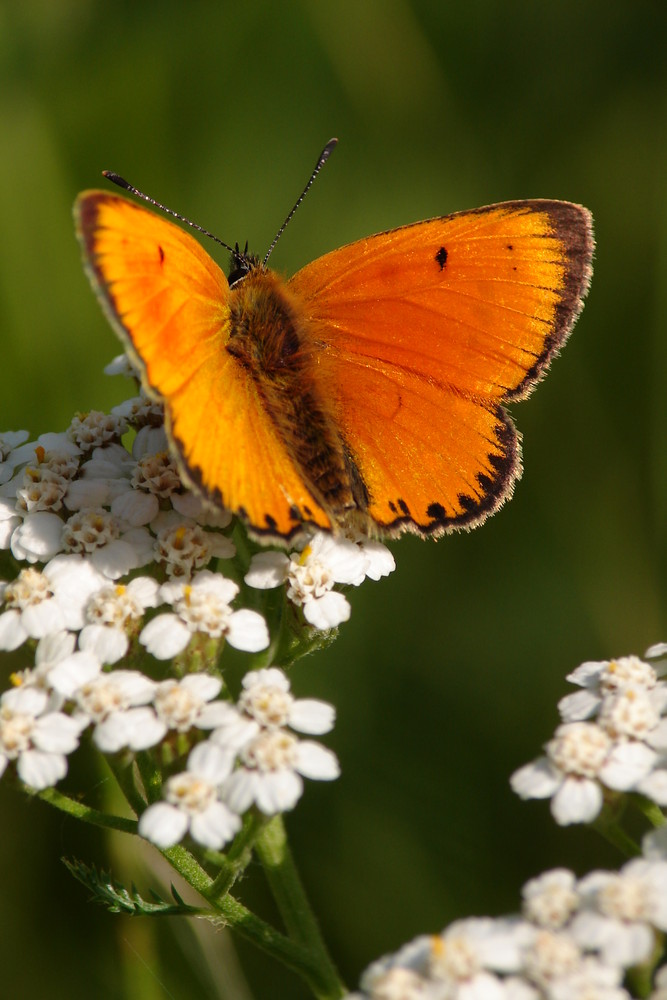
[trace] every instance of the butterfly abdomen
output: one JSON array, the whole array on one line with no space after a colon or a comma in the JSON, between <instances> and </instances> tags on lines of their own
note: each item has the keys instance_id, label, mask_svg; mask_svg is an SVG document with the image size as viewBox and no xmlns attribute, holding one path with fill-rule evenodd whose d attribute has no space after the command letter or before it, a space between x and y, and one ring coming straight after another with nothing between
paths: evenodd
<instances>
[{"instance_id":1,"label":"butterfly abdomen","mask_svg":"<svg viewBox=\"0 0 667 1000\"><path fill-rule=\"evenodd\" d=\"M277 276L258 267L230 291L230 332L227 349L246 370L251 377L265 409L317 500L327 509L335 520L347 510L357 507L359 490L352 485L358 478L349 450L336 429L332 414L327 410L318 363L318 348L308 330L298 305Z\"/></svg>"}]
</instances>

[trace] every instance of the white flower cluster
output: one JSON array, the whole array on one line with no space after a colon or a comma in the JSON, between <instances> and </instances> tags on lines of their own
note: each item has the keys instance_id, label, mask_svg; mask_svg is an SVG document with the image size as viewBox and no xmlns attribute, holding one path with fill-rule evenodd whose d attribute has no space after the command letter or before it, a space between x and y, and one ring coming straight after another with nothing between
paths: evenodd
<instances>
[{"instance_id":1,"label":"white flower cluster","mask_svg":"<svg viewBox=\"0 0 667 1000\"><path fill-rule=\"evenodd\" d=\"M334 711L331 705L314 699L293 699L286 675L276 667L248 672L243 681L243 691L236 706L224 701L216 701L194 725L213 730L208 740L197 744L189 754L186 770L169 778L164 787L164 800L150 805L142 815L139 824L140 834L163 849L175 845L189 831L192 837L204 846L218 850L241 828L240 816L254 804L265 814L270 815L291 809L300 798L303 788L302 776L320 780L331 780L339 776L338 761L333 753L315 741L298 739L290 729L309 734L324 734L333 728ZM182 699L173 682L165 682L173 686L165 692L165 701L177 703Z\"/></svg>"},{"instance_id":2,"label":"white flower cluster","mask_svg":"<svg viewBox=\"0 0 667 1000\"><path fill-rule=\"evenodd\" d=\"M551 812L560 825L592 822L598 815L606 798L620 793L637 792L661 806L667 806L667 683L660 679L667 671L667 644L659 644L648 649L643 659L630 655L609 661L582 663L567 679L583 689L564 698L558 703L562 722L545 748L545 755L515 772L511 779L512 789L523 798L551 798Z\"/></svg>"},{"instance_id":3,"label":"white flower cluster","mask_svg":"<svg viewBox=\"0 0 667 1000\"><path fill-rule=\"evenodd\" d=\"M0 651L26 650L25 668L12 675L13 688L0 695L0 774L12 765L21 781L35 790L48 789L67 774L67 759L88 729L97 748L104 753L147 750L175 732L208 730L209 738L191 732L186 769L165 781L164 801L150 805L141 819L141 832L161 847L176 843L187 832L207 847L219 847L239 828L239 816L253 806L268 815L294 807L302 792L304 777L328 780L338 776L338 762L330 750L294 734L326 734L333 726L333 708L318 701L293 699L286 676L276 667L247 674L239 703L233 703L216 677L186 671L184 679L158 682L137 670L122 669L123 658L143 652L162 661L191 654L195 661L223 639L240 651L257 652L268 648L270 638L264 618L254 610L232 607L240 591L236 583L211 568L212 559L233 559L236 548L225 532L232 518L226 511L211 508L186 489L168 449L162 407L141 394L106 413L77 414L66 433L49 433L29 442L25 431L0 435L0 545L22 566L13 580L0 582ZM262 589L282 585L307 622L318 629L330 629L349 617L349 603L334 585L359 585L365 577L377 579L394 569L393 557L382 544L363 538L339 539L317 532L294 555L266 551L255 557L246 576L248 585ZM106 369L110 374L134 374L121 357Z\"/></svg>"},{"instance_id":4,"label":"white flower cluster","mask_svg":"<svg viewBox=\"0 0 667 1000\"><path fill-rule=\"evenodd\" d=\"M630 994L623 985L627 970L651 961L667 925L667 855L665 839L651 833L645 840L644 857L629 862L619 872L595 871L578 881L572 871L555 868L524 885L522 916L468 919L455 922L439 935L420 936L396 952L372 964L362 976L360 992L348 995L348 1000L629 1000ZM659 990L667 985L665 966L656 974L654 999L663 998Z\"/></svg>"}]
</instances>

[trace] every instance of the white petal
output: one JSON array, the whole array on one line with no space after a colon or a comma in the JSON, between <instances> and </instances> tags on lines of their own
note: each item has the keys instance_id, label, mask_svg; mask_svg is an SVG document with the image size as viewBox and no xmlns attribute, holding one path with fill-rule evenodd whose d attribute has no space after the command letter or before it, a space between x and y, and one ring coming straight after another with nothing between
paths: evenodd
<instances>
[{"instance_id":1,"label":"white petal","mask_svg":"<svg viewBox=\"0 0 667 1000\"><path fill-rule=\"evenodd\" d=\"M22 625L31 638L42 638L48 634L63 631L66 624L64 614L59 604L55 599L51 598L26 607L22 615Z\"/></svg>"},{"instance_id":2,"label":"white petal","mask_svg":"<svg viewBox=\"0 0 667 1000\"><path fill-rule=\"evenodd\" d=\"M601 703L600 696L591 691L583 690L563 697L558 703L558 707L562 720L566 722L582 721L591 718L599 708Z\"/></svg>"},{"instance_id":3,"label":"white petal","mask_svg":"<svg viewBox=\"0 0 667 1000\"><path fill-rule=\"evenodd\" d=\"M138 831L140 835L162 849L170 847L179 842L187 832L189 821L187 814L167 802L157 802L147 808L141 816L138 825Z\"/></svg>"},{"instance_id":4,"label":"white petal","mask_svg":"<svg viewBox=\"0 0 667 1000\"><path fill-rule=\"evenodd\" d=\"M230 808L237 814L243 814L255 801L260 778L258 772L241 768L232 773L225 782L222 789L222 796Z\"/></svg>"},{"instance_id":5,"label":"white petal","mask_svg":"<svg viewBox=\"0 0 667 1000\"><path fill-rule=\"evenodd\" d=\"M218 558L225 559L233 558L236 554L236 548L233 542L228 538L218 532L208 532L208 539L212 555Z\"/></svg>"},{"instance_id":6,"label":"white petal","mask_svg":"<svg viewBox=\"0 0 667 1000\"><path fill-rule=\"evenodd\" d=\"M168 450L169 446L163 426L157 427L152 427L147 425L139 429L137 433L132 446L132 456L136 461L148 455L154 455Z\"/></svg>"},{"instance_id":7,"label":"white petal","mask_svg":"<svg viewBox=\"0 0 667 1000\"><path fill-rule=\"evenodd\" d=\"M84 626L83 609L91 595L108 582L85 557L73 554L55 556L44 568L44 573L52 584L64 615L67 629L78 630Z\"/></svg>"},{"instance_id":8,"label":"white petal","mask_svg":"<svg viewBox=\"0 0 667 1000\"><path fill-rule=\"evenodd\" d=\"M662 807L667 806L667 769L663 768L657 768L637 783L635 790L644 795Z\"/></svg>"},{"instance_id":9,"label":"white petal","mask_svg":"<svg viewBox=\"0 0 667 1000\"><path fill-rule=\"evenodd\" d=\"M162 660L171 658L184 650L190 641L192 634L176 614L166 613L157 616L146 625L140 634L139 640L154 657Z\"/></svg>"},{"instance_id":10,"label":"white petal","mask_svg":"<svg viewBox=\"0 0 667 1000\"><path fill-rule=\"evenodd\" d=\"M563 776L554 768L546 757L542 757L517 770L511 777L510 782L512 790L523 799L538 798L546 798L552 796L560 786Z\"/></svg>"},{"instance_id":11,"label":"white petal","mask_svg":"<svg viewBox=\"0 0 667 1000\"><path fill-rule=\"evenodd\" d=\"M127 746L134 751L141 751L157 745L167 732L167 726L155 713L152 708L144 707L130 709L125 713L128 737Z\"/></svg>"},{"instance_id":12,"label":"white petal","mask_svg":"<svg viewBox=\"0 0 667 1000\"><path fill-rule=\"evenodd\" d=\"M568 777L553 798L551 805L551 811L554 818L559 825L567 825L575 823L588 823L595 819L601 809L603 800L601 787L596 782L589 779Z\"/></svg>"},{"instance_id":13,"label":"white petal","mask_svg":"<svg viewBox=\"0 0 667 1000\"><path fill-rule=\"evenodd\" d=\"M146 564L141 559L132 544L123 538L118 538L93 551L90 557L91 561L97 570L109 579L115 580L127 574L133 569Z\"/></svg>"},{"instance_id":14,"label":"white petal","mask_svg":"<svg viewBox=\"0 0 667 1000\"><path fill-rule=\"evenodd\" d=\"M31 685L17 688L12 688L4 692L0 699L3 708L8 708L13 712L35 717L39 716L46 708L48 703L48 694L42 689Z\"/></svg>"},{"instance_id":15,"label":"white petal","mask_svg":"<svg viewBox=\"0 0 667 1000\"><path fill-rule=\"evenodd\" d=\"M13 532L11 542L11 550L16 559L32 562L46 562L62 550L63 521L57 514L46 511L27 515L22 523Z\"/></svg>"},{"instance_id":16,"label":"white petal","mask_svg":"<svg viewBox=\"0 0 667 1000\"><path fill-rule=\"evenodd\" d=\"M206 740L196 745L190 753L188 759L187 769L205 779L212 785L216 786L221 784L230 774L234 763L234 754L216 743Z\"/></svg>"},{"instance_id":17,"label":"white petal","mask_svg":"<svg viewBox=\"0 0 667 1000\"><path fill-rule=\"evenodd\" d=\"M203 705L200 710L194 723L197 728L207 730L216 729L224 725L228 718L227 713L228 703L218 700ZM217 742L225 743L218 739Z\"/></svg>"},{"instance_id":18,"label":"white petal","mask_svg":"<svg viewBox=\"0 0 667 1000\"><path fill-rule=\"evenodd\" d=\"M659 757L655 752L644 744L636 741L632 741L614 746L605 763L598 773L600 780L610 788L625 791L629 790L650 772Z\"/></svg>"},{"instance_id":19,"label":"white petal","mask_svg":"<svg viewBox=\"0 0 667 1000\"><path fill-rule=\"evenodd\" d=\"M333 706L317 699L298 699L292 704L289 714L289 724L293 729L307 734L320 735L328 732L333 728L335 720L335 710Z\"/></svg>"},{"instance_id":20,"label":"white petal","mask_svg":"<svg viewBox=\"0 0 667 1000\"><path fill-rule=\"evenodd\" d=\"M300 773L306 777L319 780L332 780L340 776L340 766L334 753L328 749L315 742L306 740L299 743L297 749L297 767Z\"/></svg>"},{"instance_id":21,"label":"white petal","mask_svg":"<svg viewBox=\"0 0 667 1000\"><path fill-rule=\"evenodd\" d=\"M366 556L368 563L365 572L366 576L372 580L377 581L381 578L387 576L395 570L396 566L394 557L390 550L382 543L375 540L365 540L359 543L362 553Z\"/></svg>"},{"instance_id":22,"label":"white petal","mask_svg":"<svg viewBox=\"0 0 667 1000\"><path fill-rule=\"evenodd\" d=\"M102 753L114 753L126 747L136 751L146 749L157 744L166 732L166 727L150 708L137 708L122 712L111 713L104 721L95 727L93 740Z\"/></svg>"},{"instance_id":23,"label":"white petal","mask_svg":"<svg viewBox=\"0 0 667 1000\"><path fill-rule=\"evenodd\" d=\"M159 594L160 586L154 578L145 576L133 578L127 586L127 592L134 600L138 601L142 608L157 607L159 603Z\"/></svg>"},{"instance_id":24,"label":"white petal","mask_svg":"<svg viewBox=\"0 0 667 1000\"><path fill-rule=\"evenodd\" d=\"M218 695L222 687L222 679L203 673L186 675L180 683L180 687L186 690L198 699L205 702L210 701Z\"/></svg>"},{"instance_id":25,"label":"white petal","mask_svg":"<svg viewBox=\"0 0 667 1000\"><path fill-rule=\"evenodd\" d=\"M289 560L285 553L274 551L268 551L259 553L252 557L249 569L244 578L247 585L257 589L271 589L279 586L285 582Z\"/></svg>"},{"instance_id":26,"label":"white petal","mask_svg":"<svg viewBox=\"0 0 667 1000\"><path fill-rule=\"evenodd\" d=\"M49 753L66 754L73 752L79 746L79 739L80 727L76 721L63 713L59 712L51 712L37 719L33 729L32 738L36 747Z\"/></svg>"},{"instance_id":27,"label":"white petal","mask_svg":"<svg viewBox=\"0 0 667 1000\"><path fill-rule=\"evenodd\" d=\"M76 637L72 633L61 631L47 635L38 642L35 657L35 664L38 666L45 663L54 664L73 653L76 641Z\"/></svg>"},{"instance_id":28,"label":"white petal","mask_svg":"<svg viewBox=\"0 0 667 1000\"><path fill-rule=\"evenodd\" d=\"M663 754L667 753L667 719L663 718L646 736L647 743L652 747Z\"/></svg>"},{"instance_id":29,"label":"white petal","mask_svg":"<svg viewBox=\"0 0 667 1000\"><path fill-rule=\"evenodd\" d=\"M59 661L48 673L49 684L59 693L66 697L72 697L77 690L97 676L101 670L101 662L89 651L77 651Z\"/></svg>"},{"instance_id":30,"label":"white petal","mask_svg":"<svg viewBox=\"0 0 667 1000\"><path fill-rule=\"evenodd\" d=\"M294 807L303 792L303 781L297 773L288 769L282 769L259 775L259 780L257 784L255 800L258 807L264 814L271 815L288 810Z\"/></svg>"},{"instance_id":31,"label":"white petal","mask_svg":"<svg viewBox=\"0 0 667 1000\"><path fill-rule=\"evenodd\" d=\"M19 647L28 638L28 634L21 624L21 613L15 609L11 609L0 614L0 650L10 651Z\"/></svg>"},{"instance_id":32,"label":"white petal","mask_svg":"<svg viewBox=\"0 0 667 1000\"><path fill-rule=\"evenodd\" d=\"M349 620L351 609L345 596L332 590L320 597L306 601L303 607L304 616L309 623L319 630L325 630L336 627L343 622Z\"/></svg>"},{"instance_id":33,"label":"white petal","mask_svg":"<svg viewBox=\"0 0 667 1000\"><path fill-rule=\"evenodd\" d=\"M96 657L100 663L111 664L118 662L126 653L129 646L129 641L125 632L119 628L96 624L84 626L79 636L79 649L88 651Z\"/></svg>"},{"instance_id":34,"label":"white petal","mask_svg":"<svg viewBox=\"0 0 667 1000\"><path fill-rule=\"evenodd\" d=\"M144 705L153 700L157 684L153 680L137 670L128 670L116 669L108 676L133 706Z\"/></svg>"},{"instance_id":35,"label":"white petal","mask_svg":"<svg viewBox=\"0 0 667 1000\"><path fill-rule=\"evenodd\" d=\"M4 550L10 548L13 534L15 530L21 523L21 519L18 515L14 514L12 516L4 519L0 516L0 549ZM0 502L4 502L1 497ZM0 507L0 515L2 510Z\"/></svg>"},{"instance_id":36,"label":"white petal","mask_svg":"<svg viewBox=\"0 0 667 1000\"><path fill-rule=\"evenodd\" d=\"M64 755L47 753L37 750L30 750L20 756L17 767L18 775L25 784L37 790L41 790L54 785L67 774L67 759Z\"/></svg>"},{"instance_id":37,"label":"white petal","mask_svg":"<svg viewBox=\"0 0 667 1000\"><path fill-rule=\"evenodd\" d=\"M226 640L236 649L248 652L257 652L268 647L270 639L266 624L262 616L256 612L248 609L242 609L231 614L229 621L229 629Z\"/></svg>"},{"instance_id":38,"label":"white petal","mask_svg":"<svg viewBox=\"0 0 667 1000\"><path fill-rule=\"evenodd\" d=\"M218 850L231 840L241 827L241 818L220 801L215 801L204 812L194 815L191 820L190 829L191 836L199 843L214 850Z\"/></svg>"},{"instance_id":39,"label":"white petal","mask_svg":"<svg viewBox=\"0 0 667 1000\"><path fill-rule=\"evenodd\" d=\"M105 479L86 478L71 481L64 499L65 508L73 512L89 507L103 507L108 503L109 495L109 486Z\"/></svg>"},{"instance_id":40,"label":"white petal","mask_svg":"<svg viewBox=\"0 0 667 1000\"><path fill-rule=\"evenodd\" d=\"M159 511L159 502L153 494L141 490L129 489L127 491L115 497L111 505L111 511L113 515L130 525L136 527L149 524L156 516Z\"/></svg>"}]
</instances>

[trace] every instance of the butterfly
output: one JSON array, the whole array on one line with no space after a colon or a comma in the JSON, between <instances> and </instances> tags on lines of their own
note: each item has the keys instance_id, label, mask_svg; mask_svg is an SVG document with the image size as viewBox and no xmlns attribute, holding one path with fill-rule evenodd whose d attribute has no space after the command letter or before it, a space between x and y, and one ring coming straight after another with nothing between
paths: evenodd
<instances>
[{"instance_id":1,"label":"butterfly","mask_svg":"<svg viewBox=\"0 0 667 1000\"><path fill-rule=\"evenodd\" d=\"M511 201L431 219L373 235L323 255L285 281L261 261L235 248L229 280L197 240L178 226L122 195L94 189L78 196L74 212L86 270L105 311L139 370L147 394L164 402L167 433L184 480L210 502L235 512L255 537L286 541L307 527L337 532L358 531L377 536L396 536L406 531L429 537L479 524L509 497L521 472L520 438L504 406L527 397L569 335L590 283L593 242L591 213L577 204L547 200Z\"/></svg>"}]
</instances>

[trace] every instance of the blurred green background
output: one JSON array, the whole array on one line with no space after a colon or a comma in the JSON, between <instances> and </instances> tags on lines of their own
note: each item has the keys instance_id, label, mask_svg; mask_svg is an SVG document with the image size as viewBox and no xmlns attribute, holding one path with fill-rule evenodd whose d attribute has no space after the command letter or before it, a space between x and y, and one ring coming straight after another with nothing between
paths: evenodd
<instances>
[{"instance_id":1,"label":"blurred green background","mask_svg":"<svg viewBox=\"0 0 667 1000\"><path fill-rule=\"evenodd\" d=\"M667 8L658 0L440 3L423 0L313 0L309 3L29 0L0 3L0 328L2 332L2 428L64 429L75 410L110 407L126 395L127 383L101 374L119 347L83 277L69 211L79 189L101 185L100 170L110 168L225 239L264 252L329 136L338 135L340 146L271 259L286 275L331 248L375 231L500 200L530 197L564 198L586 204L594 212L598 250L591 295L571 342L534 398L514 411L524 438L525 471L514 500L480 530L429 544L406 538L393 546L399 568L391 578L352 593L353 617L331 649L300 664L293 677L298 694L325 697L338 706L338 724L328 742L340 756L344 776L331 787L312 784L288 823L296 856L335 957L351 985L367 962L422 931L435 931L458 916L515 910L522 881L546 867L567 863L578 871L618 861L589 829L556 830L544 803L519 803L507 785L511 771L535 756L557 722L555 702L567 689L563 676L581 661L636 651L665 638L665 512L667 501L667 60ZM0 962L4 996L64 998L303 998L301 983L242 946L247 987L223 933L199 944L170 921L133 922L94 908L60 863L61 854L128 870L131 846L120 838L111 845L39 803L23 801L6 783L0 787L4 823L0 859ZM239 887L242 899L270 914L258 869ZM91 798L104 778L77 763L75 775ZM132 868L144 893L157 876Z\"/></svg>"}]
</instances>

